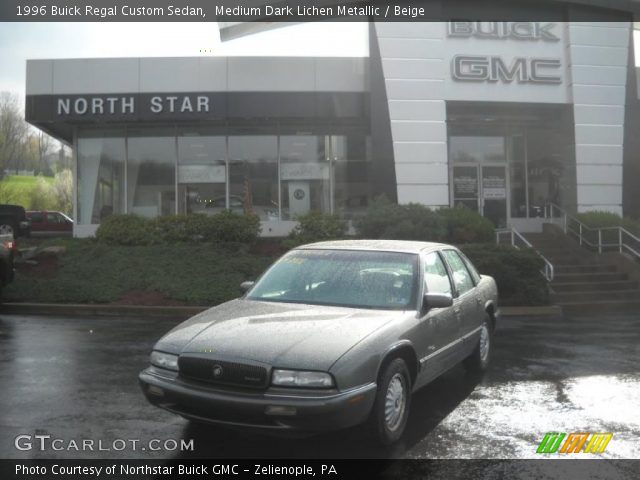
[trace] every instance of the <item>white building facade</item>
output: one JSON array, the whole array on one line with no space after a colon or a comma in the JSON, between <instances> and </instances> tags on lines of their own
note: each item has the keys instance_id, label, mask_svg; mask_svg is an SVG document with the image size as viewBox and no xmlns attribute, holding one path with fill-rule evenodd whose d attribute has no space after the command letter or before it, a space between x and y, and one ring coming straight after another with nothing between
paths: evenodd
<instances>
[{"instance_id":1,"label":"white building facade","mask_svg":"<svg viewBox=\"0 0 640 480\"><path fill-rule=\"evenodd\" d=\"M36 60L27 61L27 120L74 147L76 189L74 211L76 236L92 235L102 219L117 212L153 216L180 213L215 213L224 208L257 213L263 220L263 235L284 235L293 227L297 215L314 210L354 217L363 212L380 193L399 203L413 202L435 207L464 205L481 213L500 227L511 226L523 231L540 230L546 208L551 202L571 212L593 210L623 213L625 144L629 136L629 105L637 100L631 22L454 22L375 23L370 26L370 58L239 57Z\"/></svg>"}]
</instances>

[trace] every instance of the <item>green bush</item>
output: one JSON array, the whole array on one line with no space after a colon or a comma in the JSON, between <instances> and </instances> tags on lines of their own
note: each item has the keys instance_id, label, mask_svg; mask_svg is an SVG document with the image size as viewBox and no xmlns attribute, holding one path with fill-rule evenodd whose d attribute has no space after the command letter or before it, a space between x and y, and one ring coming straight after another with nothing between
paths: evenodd
<instances>
[{"instance_id":1,"label":"green bush","mask_svg":"<svg viewBox=\"0 0 640 480\"><path fill-rule=\"evenodd\" d=\"M254 215L240 215L227 210L212 216L200 214L167 216L150 219L134 215L112 215L106 218L99 227L96 233L97 241L113 245L132 245L169 244L199 241L218 243L227 243L250 244L256 241L260 231L260 222L258 217Z\"/></svg>"},{"instance_id":2,"label":"green bush","mask_svg":"<svg viewBox=\"0 0 640 480\"><path fill-rule=\"evenodd\" d=\"M446 227L441 217L435 212L427 207L417 204L398 205L390 202L385 197L380 197L372 202L365 215L355 220L355 227L359 237L374 239L390 239L432 241L443 241L446 237Z\"/></svg>"},{"instance_id":3,"label":"green bush","mask_svg":"<svg viewBox=\"0 0 640 480\"><path fill-rule=\"evenodd\" d=\"M457 244L492 242L494 239L494 226L491 221L472 210L464 206L460 207L439 209L437 212L444 220L447 231L447 242Z\"/></svg>"},{"instance_id":4,"label":"green bush","mask_svg":"<svg viewBox=\"0 0 640 480\"><path fill-rule=\"evenodd\" d=\"M152 220L139 216L131 214L125 215L111 215L104 219L96 231L96 239L101 242L112 245L149 245L155 243L160 243L158 236L155 231Z\"/></svg>"},{"instance_id":5,"label":"green bush","mask_svg":"<svg viewBox=\"0 0 640 480\"><path fill-rule=\"evenodd\" d=\"M274 260L274 256L260 256L248 254L239 254L235 245L216 244L214 249L210 243L186 243L138 246L109 245L90 239L47 239L45 245L65 245L66 251L57 258L57 267L46 276L24 264L18 266L15 280L3 290L3 299L7 301L67 303L104 303L119 302L124 297L141 293L151 293L159 296L167 301L195 305L215 305L236 298L241 294L239 286L242 281L255 279Z\"/></svg>"},{"instance_id":6,"label":"green bush","mask_svg":"<svg viewBox=\"0 0 640 480\"><path fill-rule=\"evenodd\" d=\"M158 217L151 221L154 231L154 235L158 240L163 240L155 243L175 243L193 240L196 234L190 230L187 226L189 223L189 215L174 215L170 216Z\"/></svg>"},{"instance_id":7,"label":"green bush","mask_svg":"<svg viewBox=\"0 0 640 480\"><path fill-rule=\"evenodd\" d=\"M628 218L624 218L617 214L605 211L588 211L576 215L577 219L589 227L593 228L614 227L620 226L637 235L640 235L640 222Z\"/></svg>"},{"instance_id":8,"label":"green bush","mask_svg":"<svg viewBox=\"0 0 640 480\"><path fill-rule=\"evenodd\" d=\"M225 210L220 213L209 217L207 220L201 219L194 219L193 227L200 225L204 227L203 235L205 240L224 243L254 243L258 237L261 229L259 217L253 214L246 215L236 214L229 210Z\"/></svg>"},{"instance_id":9,"label":"green bush","mask_svg":"<svg viewBox=\"0 0 640 480\"><path fill-rule=\"evenodd\" d=\"M494 237L494 228L492 222L466 207L444 208L435 211L425 206L417 204L398 205L390 202L383 197L374 200L364 216L356 220L355 226L359 236L365 238L372 238L431 241L441 241L458 244L463 243L471 243L492 242Z\"/></svg>"},{"instance_id":10,"label":"green bush","mask_svg":"<svg viewBox=\"0 0 640 480\"><path fill-rule=\"evenodd\" d=\"M290 234L288 239L284 242L286 246L291 247L301 244L345 238L348 226L347 222L338 215L332 214L326 214L316 211L311 211L309 213L295 217L298 223L294 229Z\"/></svg>"},{"instance_id":11,"label":"green bush","mask_svg":"<svg viewBox=\"0 0 640 480\"><path fill-rule=\"evenodd\" d=\"M503 305L545 305L549 303L549 295L547 282L540 272L544 266L543 260L532 249L517 249L511 246L490 244L468 244L460 247L477 268L480 273L492 276L497 283L499 294L499 303Z\"/></svg>"}]
</instances>

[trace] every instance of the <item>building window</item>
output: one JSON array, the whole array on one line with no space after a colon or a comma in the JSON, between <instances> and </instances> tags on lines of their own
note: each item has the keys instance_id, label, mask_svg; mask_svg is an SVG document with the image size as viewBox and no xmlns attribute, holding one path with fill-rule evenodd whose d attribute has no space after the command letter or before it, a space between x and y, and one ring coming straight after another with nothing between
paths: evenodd
<instances>
[{"instance_id":1,"label":"building window","mask_svg":"<svg viewBox=\"0 0 640 480\"><path fill-rule=\"evenodd\" d=\"M511 217L518 218L523 218L528 216L527 211L527 189L526 166L526 143L524 134L518 134L511 137L511 153L509 165L510 173L511 207Z\"/></svg>"},{"instance_id":2,"label":"building window","mask_svg":"<svg viewBox=\"0 0 640 480\"><path fill-rule=\"evenodd\" d=\"M329 137L309 135L286 135L280 137L280 152L282 191L282 205L283 218L292 220L313 210L327 213L331 211L330 167L329 148L326 141Z\"/></svg>"},{"instance_id":3,"label":"building window","mask_svg":"<svg viewBox=\"0 0 640 480\"><path fill-rule=\"evenodd\" d=\"M504 136L452 136L450 139L450 154L451 158L454 163L503 163L506 161Z\"/></svg>"},{"instance_id":4,"label":"building window","mask_svg":"<svg viewBox=\"0 0 640 480\"><path fill-rule=\"evenodd\" d=\"M125 154L125 136L124 131L82 131L78 133L77 146L77 220L80 225L98 224L109 215L124 213L124 176Z\"/></svg>"},{"instance_id":5,"label":"building window","mask_svg":"<svg viewBox=\"0 0 640 480\"><path fill-rule=\"evenodd\" d=\"M371 176L371 162L369 161L367 137L363 134L355 134L347 136L331 136L331 149L333 160L333 172L335 205L334 212L346 218L351 218L365 213L372 195Z\"/></svg>"},{"instance_id":6,"label":"building window","mask_svg":"<svg viewBox=\"0 0 640 480\"><path fill-rule=\"evenodd\" d=\"M576 192L576 186L575 164L570 144L566 133L545 129L534 129L527 130L527 168L529 211L529 217L544 217L545 205L552 203L572 210L575 204Z\"/></svg>"},{"instance_id":7,"label":"building window","mask_svg":"<svg viewBox=\"0 0 640 480\"><path fill-rule=\"evenodd\" d=\"M181 132L178 137L178 196L179 212L185 214L201 213L212 214L218 213L226 208L226 136L210 136L192 129Z\"/></svg>"},{"instance_id":8,"label":"building window","mask_svg":"<svg viewBox=\"0 0 640 480\"><path fill-rule=\"evenodd\" d=\"M173 129L155 129L143 130L130 131L128 138L127 191L128 212L146 217L162 216L175 214L176 210L175 174L176 166L176 141Z\"/></svg>"},{"instance_id":9,"label":"building window","mask_svg":"<svg viewBox=\"0 0 640 480\"><path fill-rule=\"evenodd\" d=\"M262 220L279 220L278 167L277 136L257 135L245 135L241 136L229 136L228 141L229 179L229 203L228 208L237 213L254 213Z\"/></svg>"}]
</instances>

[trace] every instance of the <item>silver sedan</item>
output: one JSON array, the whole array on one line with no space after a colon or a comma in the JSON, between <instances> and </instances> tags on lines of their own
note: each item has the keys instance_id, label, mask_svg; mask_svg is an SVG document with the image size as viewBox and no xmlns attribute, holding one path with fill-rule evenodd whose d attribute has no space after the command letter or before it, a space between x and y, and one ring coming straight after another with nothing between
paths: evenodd
<instances>
[{"instance_id":1,"label":"silver sedan","mask_svg":"<svg viewBox=\"0 0 640 480\"><path fill-rule=\"evenodd\" d=\"M498 316L497 288L493 278L479 274L471 263L455 246L423 242L353 240L316 243L299 247L282 256L255 282L244 282L245 296L205 311L174 328L157 342L151 355L151 365L138 375L142 389L150 403L193 420L227 426L268 430L315 432L344 428L367 422L375 436L385 445L400 439L407 421L412 393L461 361L471 370L484 371L489 363L493 330Z\"/></svg>"}]
</instances>

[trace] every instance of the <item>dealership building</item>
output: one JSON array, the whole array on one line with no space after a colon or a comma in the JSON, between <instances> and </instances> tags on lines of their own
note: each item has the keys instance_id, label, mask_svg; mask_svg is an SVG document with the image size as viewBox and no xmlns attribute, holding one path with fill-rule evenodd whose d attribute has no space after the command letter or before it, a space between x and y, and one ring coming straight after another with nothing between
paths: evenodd
<instances>
[{"instance_id":1,"label":"dealership building","mask_svg":"<svg viewBox=\"0 0 640 480\"><path fill-rule=\"evenodd\" d=\"M553 203L571 212L591 210L639 213L632 178L638 178L640 120L631 22L460 22L372 23L369 28L370 57L206 57L31 60L27 61L26 120L74 148L74 235L91 236L106 215L132 213L150 217L180 213L215 213L225 209L255 212L263 221L263 235L284 235L294 226L296 216L315 210L352 218L362 213L374 198L382 194L399 203L413 202L435 207L463 205L480 212L498 227L513 227L523 232L540 230L546 205Z\"/></svg>"}]
</instances>

